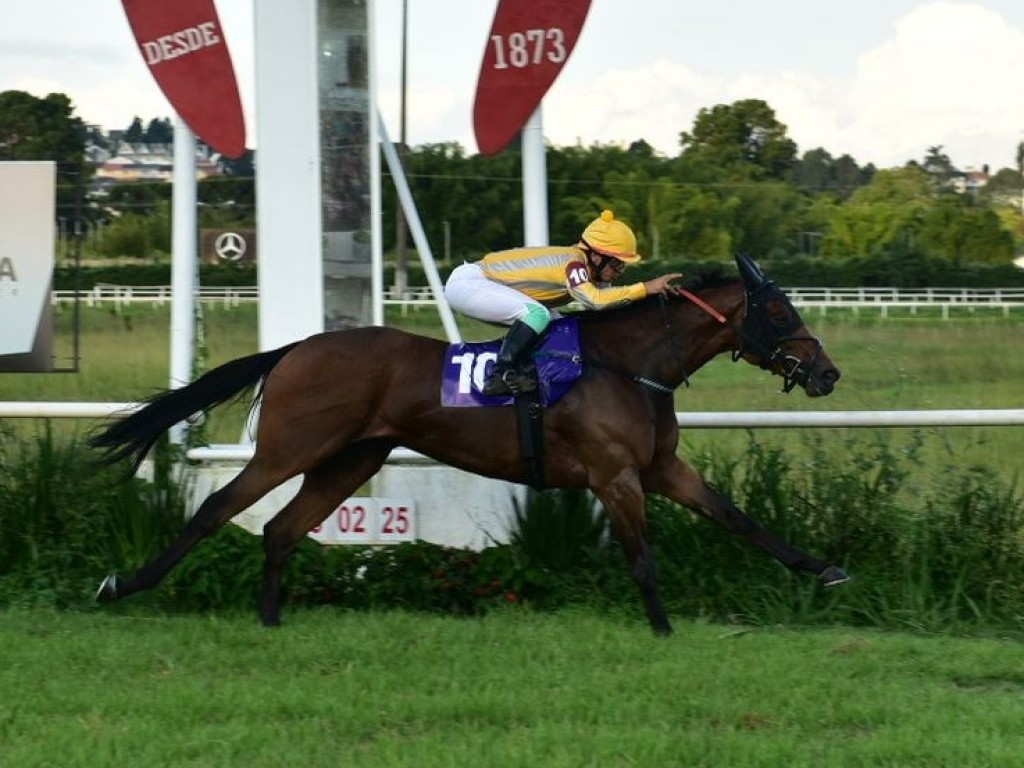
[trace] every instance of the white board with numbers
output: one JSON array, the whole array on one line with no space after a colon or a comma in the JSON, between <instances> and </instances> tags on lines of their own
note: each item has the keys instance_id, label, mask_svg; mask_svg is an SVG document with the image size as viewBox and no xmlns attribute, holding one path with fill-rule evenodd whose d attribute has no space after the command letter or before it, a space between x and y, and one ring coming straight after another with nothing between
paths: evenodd
<instances>
[{"instance_id":1,"label":"white board with numbers","mask_svg":"<svg viewBox=\"0 0 1024 768\"><path fill-rule=\"evenodd\" d=\"M320 543L327 544L387 544L414 541L416 537L416 508L414 500L406 498L353 497L345 500L334 509L325 521L311 531L309 535Z\"/></svg>"}]
</instances>

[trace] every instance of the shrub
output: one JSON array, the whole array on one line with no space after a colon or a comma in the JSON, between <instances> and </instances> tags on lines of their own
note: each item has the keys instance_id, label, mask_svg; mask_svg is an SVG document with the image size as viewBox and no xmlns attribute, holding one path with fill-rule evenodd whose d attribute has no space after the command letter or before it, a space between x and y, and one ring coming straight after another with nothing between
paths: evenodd
<instances>
[{"instance_id":1,"label":"shrub","mask_svg":"<svg viewBox=\"0 0 1024 768\"><path fill-rule=\"evenodd\" d=\"M914 432L902 443L876 436L825 445L820 435L811 436L807 461L795 461L781 449L762 445L753 437L741 455L706 454L697 463L704 476L754 518L798 546L845 566L855 577L851 584L827 591L806 574L792 575L766 555L688 510L654 496L647 500L648 524L665 600L671 614L760 623L844 623L946 631L979 625L1019 628L1024 612L1024 499L1016 482L1008 484L986 467L924 466L919 459L923 437ZM513 603L548 609L582 604L639 614L639 597L602 511L585 491L531 492L517 510L511 542L476 552L417 541L392 547L326 547L306 538L290 560L284 582L290 605L334 605L352 609L396 608L471 615ZM76 437L57 443L46 422L31 440L0 431L0 605L35 603L78 607L90 604L95 584L112 568L128 573L164 549L181 528L188 478L175 472L177 455L164 445L157 451L153 481L125 478L119 469L99 469ZM264 560L261 542L238 527L227 526L199 544L144 601L170 610L254 609Z\"/></svg>"},{"instance_id":2,"label":"shrub","mask_svg":"<svg viewBox=\"0 0 1024 768\"><path fill-rule=\"evenodd\" d=\"M796 545L845 566L854 576L852 584L824 591L814 579L789 573L764 554L678 507L659 499L649 504L653 540L667 599L677 611L764 623L822 621L924 629L955 628L972 622L1016 626L1024 615L1024 593L1016 577L1024 568L1024 500L1015 482L1008 486L990 468L949 466L929 469L917 461L922 437L914 432L901 446L880 438L850 439L832 448L832 461L820 435L810 437L812 462L801 465L776 448L766 448L753 439L742 456L704 456L704 473L754 518Z\"/></svg>"},{"instance_id":3,"label":"shrub","mask_svg":"<svg viewBox=\"0 0 1024 768\"><path fill-rule=\"evenodd\" d=\"M42 427L31 439L16 439L6 432L0 432L0 603L47 600L59 605L79 604L89 599L98 580L113 564L135 568L162 550L180 527L184 509L182 484L171 473L173 459L165 447L158 451L153 482L124 477L122 469L97 467L88 449L75 436L62 443L55 440L48 421Z\"/></svg>"}]
</instances>

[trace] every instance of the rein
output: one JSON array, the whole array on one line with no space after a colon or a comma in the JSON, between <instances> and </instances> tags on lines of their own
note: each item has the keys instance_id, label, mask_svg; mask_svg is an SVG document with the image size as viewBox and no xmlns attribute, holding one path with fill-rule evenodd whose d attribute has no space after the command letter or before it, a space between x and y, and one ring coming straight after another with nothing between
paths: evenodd
<instances>
[{"instance_id":1,"label":"rein","mask_svg":"<svg viewBox=\"0 0 1024 768\"><path fill-rule=\"evenodd\" d=\"M803 325L798 315L783 328L769 327L770 321L763 310L761 294L775 292L791 306L783 293L769 280L765 280L754 289L744 284L744 301L743 316L738 326L732 326L739 344L732 352L732 361L738 361L746 349L751 349L760 359L759 367L769 370L774 363L779 365L783 382L783 392L788 393L807 376L822 348L821 342L817 337L797 336L792 332ZM721 325L732 325L726 316L689 290L677 287L675 292L705 312ZM658 295L666 334L682 375L682 383L689 387L689 379L678 348L671 343L672 331L665 295ZM786 341L811 341L818 349L808 363L783 351L782 346ZM643 375L635 374L629 377L641 385L663 393L672 393L674 388Z\"/></svg>"},{"instance_id":2,"label":"rein","mask_svg":"<svg viewBox=\"0 0 1024 768\"><path fill-rule=\"evenodd\" d=\"M727 318L695 294L683 288L677 288L676 290L679 295L681 295L706 312L721 324L728 324Z\"/></svg>"},{"instance_id":3,"label":"rein","mask_svg":"<svg viewBox=\"0 0 1024 768\"><path fill-rule=\"evenodd\" d=\"M690 385L684 362L676 345L672 344L672 329L667 307L667 300L664 295L659 294L659 305L661 309L666 335L682 376L682 382L686 387ZM683 288L677 288L675 292L687 299L704 311L721 324L728 324L728 319L714 308L695 294ZM676 389L648 377L638 374L631 376L632 380L644 386L662 393L671 393Z\"/></svg>"},{"instance_id":4,"label":"rein","mask_svg":"<svg viewBox=\"0 0 1024 768\"><path fill-rule=\"evenodd\" d=\"M785 295L769 280L765 279L755 287L744 284L744 300L743 317L738 324L731 323L727 317L691 291L677 286L675 293L684 298L709 315L719 324L732 326L739 344L732 352L732 360L737 362L748 348L759 358L760 368L769 369L774 363L780 366L784 392L788 393L807 376L822 348L820 340L815 337L797 336L792 333L803 325L797 313L783 326L773 322L764 309L764 293L776 294L792 308ZM674 392L676 388L641 374L635 374L589 360L588 365L603 368L627 377L644 387L666 394ZM689 380L679 348L672 342L672 331L667 298L663 295L658 296L666 335L682 376L682 383L689 387ZM817 352L807 363L784 352L781 346L788 341L810 341L816 344Z\"/></svg>"}]
</instances>

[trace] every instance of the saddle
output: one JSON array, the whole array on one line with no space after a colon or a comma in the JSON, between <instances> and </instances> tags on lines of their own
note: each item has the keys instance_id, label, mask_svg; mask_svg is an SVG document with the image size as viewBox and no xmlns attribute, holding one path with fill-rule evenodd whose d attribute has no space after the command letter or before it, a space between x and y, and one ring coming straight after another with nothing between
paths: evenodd
<instances>
[{"instance_id":1,"label":"saddle","mask_svg":"<svg viewBox=\"0 0 1024 768\"><path fill-rule=\"evenodd\" d=\"M521 454L526 464L531 486L540 489L546 487L543 470L543 411L563 396L583 374L583 363L579 345L578 321L571 317L558 318L550 324L530 361L521 366L526 376L536 377L537 387L530 392L490 397L481 393L482 386L497 358L500 341L451 344L446 351L441 387L441 404L446 407L490 407L515 406L517 415L517 429Z\"/></svg>"}]
</instances>

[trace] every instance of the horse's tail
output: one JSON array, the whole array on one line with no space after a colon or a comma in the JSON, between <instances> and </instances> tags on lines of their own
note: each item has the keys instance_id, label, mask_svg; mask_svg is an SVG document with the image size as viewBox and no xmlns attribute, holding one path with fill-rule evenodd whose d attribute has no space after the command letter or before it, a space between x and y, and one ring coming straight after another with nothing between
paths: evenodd
<instances>
[{"instance_id":1,"label":"horse's tail","mask_svg":"<svg viewBox=\"0 0 1024 768\"><path fill-rule=\"evenodd\" d=\"M89 446L103 451L102 463L112 463L124 459L130 459L133 470L138 468L146 454L162 434L173 426L198 412L212 408L238 395L248 387L254 385L273 369L286 354L301 342L295 342L278 349L255 354L231 361L213 369L186 386L161 392L146 400L144 407L118 420L88 439Z\"/></svg>"}]
</instances>

